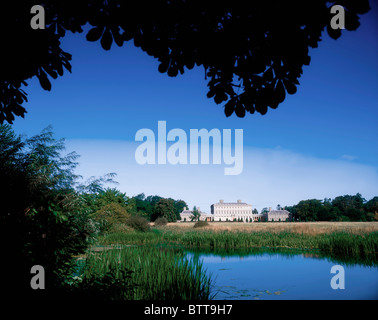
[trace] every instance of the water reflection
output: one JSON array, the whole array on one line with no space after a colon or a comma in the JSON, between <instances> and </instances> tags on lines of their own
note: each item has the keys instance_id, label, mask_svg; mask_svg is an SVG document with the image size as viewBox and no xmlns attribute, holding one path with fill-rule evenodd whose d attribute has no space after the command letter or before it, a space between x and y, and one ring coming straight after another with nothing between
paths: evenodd
<instances>
[{"instance_id":1,"label":"water reflection","mask_svg":"<svg viewBox=\"0 0 378 320\"><path fill-rule=\"evenodd\" d=\"M216 281L213 289L216 294L215 299L246 300L311 299L378 299L378 265L373 261L360 260L344 258L338 258L327 256L318 251L307 251L287 249L255 249L247 251L237 250L229 251L199 250L186 250L188 256L193 259L202 261L203 265ZM345 290L335 290L331 288L330 283L333 274L330 273L331 267L336 264L341 264L345 269Z\"/></svg>"},{"instance_id":2,"label":"water reflection","mask_svg":"<svg viewBox=\"0 0 378 320\"><path fill-rule=\"evenodd\" d=\"M378 260L370 257L350 256L344 256L332 255L323 253L319 250L314 249L312 250L307 250L291 248L260 248L238 249L218 249L203 248L199 249L183 249L196 259L200 256L210 256L214 255L219 256L224 260L231 257L237 257L242 260L246 257L257 256L255 257L279 254L288 258L293 257L297 255L301 255L306 258L328 260L329 262L343 264L352 266L356 265L378 267Z\"/></svg>"}]
</instances>

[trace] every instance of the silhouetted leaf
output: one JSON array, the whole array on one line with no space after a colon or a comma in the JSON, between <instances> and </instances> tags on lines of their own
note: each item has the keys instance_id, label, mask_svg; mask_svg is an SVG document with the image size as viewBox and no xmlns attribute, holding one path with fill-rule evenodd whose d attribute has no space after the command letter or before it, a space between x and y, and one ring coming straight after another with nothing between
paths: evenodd
<instances>
[{"instance_id":1,"label":"silhouetted leaf","mask_svg":"<svg viewBox=\"0 0 378 320\"><path fill-rule=\"evenodd\" d=\"M104 29L104 27L102 26L100 27L95 27L93 28L87 33L86 38L89 41L96 41L100 39L103 33Z\"/></svg>"},{"instance_id":2,"label":"silhouetted leaf","mask_svg":"<svg viewBox=\"0 0 378 320\"><path fill-rule=\"evenodd\" d=\"M265 115L266 114L268 109L266 105L262 104L256 104L255 107L256 111L260 113L261 115Z\"/></svg>"},{"instance_id":3,"label":"silhouetted leaf","mask_svg":"<svg viewBox=\"0 0 378 320\"><path fill-rule=\"evenodd\" d=\"M246 113L246 111L242 104L239 101L236 105L235 110L236 115L241 118L244 118Z\"/></svg>"},{"instance_id":4,"label":"silhouetted leaf","mask_svg":"<svg viewBox=\"0 0 378 320\"><path fill-rule=\"evenodd\" d=\"M233 100L229 100L225 105L224 111L226 116L228 117L232 115L235 110L234 102L235 103Z\"/></svg>"},{"instance_id":5,"label":"silhouetted leaf","mask_svg":"<svg viewBox=\"0 0 378 320\"><path fill-rule=\"evenodd\" d=\"M327 31L329 35L331 38L336 40L337 39L341 36L341 29L334 29L329 25L327 25Z\"/></svg>"},{"instance_id":6,"label":"silhouetted leaf","mask_svg":"<svg viewBox=\"0 0 378 320\"><path fill-rule=\"evenodd\" d=\"M286 79L283 80L287 93L288 92L290 94L295 94L297 90L296 86L293 83Z\"/></svg>"},{"instance_id":7,"label":"silhouetted leaf","mask_svg":"<svg viewBox=\"0 0 378 320\"><path fill-rule=\"evenodd\" d=\"M141 36L139 34L135 34L137 35L134 35L134 44L136 47L140 47L141 45L142 39L141 41Z\"/></svg>"},{"instance_id":8,"label":"silhouetted leaf","mask_svg":"<svg viewBox=\"0 0 378 320\"><path fill-rule=\"evenodd\" d=\"M158 68L159 72L164 73L166 72L169 66L169 61L170 63L169 59L163 59L165 60L160 60L161 63L160 64Z\"/></svg>"},{"instance_id":9,"label":"silhouetted leaf","mask_svg":"<svg viewBox=\"0 0 378 320\"><path fill-rule=\"evenodd\" d=\"M10 109L12 108L9 108L4 110L5 115L5 119L9 122L7 123L13 124L14 119L15 119L13 114L11 110ZM13 107L13 105L9 106L12 107Z\"/></svg>"},{"instance_id":10,"label":"silhouetted leaf","mask_svg":"<svg viewBox=\"0 0 378 320\"><path fill-rule=\"evenodd\" d=\"M194 66L194 62L191 58L190 60L186 61L186 66L190 71Z\"/></svg>"},{"instance_id":11,"label":"silhouetted leaf","mask_svg":"<svg viewBox=\"0 0 378 320\"><path fill-rule=\"evenodd\" d=\"M41 69L40 68L39 73L37 76L39 80L41 87L45 90L50 91L51 89L51 84L45 72Z\"/></svg>"},{"instance_id":12,"label":"silhouetted leaf","mask_svg":"<svg viewBox=\"0 0 378 320\"><path fill-rule=\"evenodd\" d=\"M113 38L111 33L109 29L107 28L106 28L102 36L101 41L101 46L102 46L104 50L110 50L112 44Z\"/></svg>"},{"instance_id":13,"label":"silhouetted leaf","mask_svg":"<svg viewBox=\"0 0 378 320\"><path fill-rule=\"evenodd\" d=\"M184 72L184 68L182 64L178 64L178 67L177 65L179 72L180 70L180 74L183 74Z\"/></svg>"},{"instance_id":14,"label":"silhouetted leaf","mask_svg":"<svg viewBox=\"0 0 378 320\"><path fill-rule=\"evenodd\" d=\"M44 70L54 79L58 78L57 77L57 72L53 70L54 69L50 66L46 66L45 68L44 66Z\"/></svg>"},{"instance_id":15,"label":"silhouetted leaf","mask_svg":"<svg viewBox=\"0 0 378 320\"><path fill-rule=\"evenodd\" d=\"M210 98L211 98L215 95L215 91L212 89L211 88L207 94L207 97Z\"/></svg>"},{"instance_id":16,"label":"silhouetted leaf","mask_svg":"<svg viewBox=\"0 0 378 320\"><path fill-rule=\"evenodd\" d=\"M61 77L63 74L63 68L61 63L58 63L56 67L57 72Z\"/></svg>"},{"instance_id":17,"label":"silhouetted leaf","mask_svg":"<svg viewBox=\"0 0 378 320\"><path fill-rule=\"evenodd\" d=\"M227 94L231 96L233 96L235 93L231 84L232 83L228 83L224 85L224 89Z\"/></svg>"},{"instance_id":18,"label":"silhouetted leaf","mask_svg":"<svg viewBox=\"0 0 378 320\"><path fill-rule=\"evenodd\" d=\"M19 104L15 104L13 109L13 113L17 116L20 116L24 118L24 115L26 111L25 108L24 108Z\"/></svg>"},{"instance_id":19,"label":"silhouetted leaf","mask_svg":"<svg viewBox=\"0 0 378 320\"><path fill-rule=\"evenodd\" d=\"M72 67L70 63L68 61L64 60L62 60L62 63L65 68L70 72L72 71Z\"/></svg>"},{"instance_id":20,"label":"silhouetted leaf","mask_svg":"<svg viewBox=\"0 0 378 320\"><path fill-rule=\"evenodd\" d=\"M124 41L128 41L132 39L133 38L133 34L130 32L125 31L122 33L122 37Z\"/></svg>"},{"instance_id":21,"label":"silhouetted leaf","mask_svg":"<svg viewBox=\"0 0 378 320\"><path fill-rule=\"evenodd\" d=\"M271 100L269 105L272 109L276 109L278 107L279 103L277 100Z\"/></svg>"},{"instance_id":22,"label":"silhouetted leaf","mask_svg":"<svg viewBox=\"0 0 378 320\"><path fill-rule=\"evenodd\" d=\"M169 67L167 72L168 76L172 77L176 77L178 73L178 70L177 65L171 63L170 67Z\"/></svg>"},{"instance_id":23,"label":"silhouetted leaf","mask_svg":"<svg viewBox=\"0 0 378 320\"><path fill-rule=\"evenodd\" d=\"M111 29L115 43L120 47L123 45L124 40L122 36L121 36L119 31L119 27L116 27Z\"/></svg>"},{"instance_id":24,"label":"silhouetted leaf","mask_svg":"<svg viewBox=\"0 0 378 320\"><path fill-rule=\"evenodd\" d=\"M223 92L220 92L216 94L214 98L215 103L218 104L222 103L222 102L227 100L228 99L227 95Z\"/></svg>"},{"instance_id":25,"label":"silhouetted leaf","mask_svg":"<svg viewBox=\"0 0 378 320\"><path fill-rule=\"evenodd\" d=\"M285 99L285 89L283 85L282 81L278 80L277 83L275 90L275 97L278 103L283 102Z\"/></svg>"},{"instance_id":26,"label":"silhouetted leaf","mask_svg":"<svg viewBox=\"0 0 378 320\"><path fill-rule=\"evenodd\" d=\"M68 60L72 60L72 55L69 53L62 51L61 50L61 54L65 57L64 58Z\"/></svg>"}]
</instances>

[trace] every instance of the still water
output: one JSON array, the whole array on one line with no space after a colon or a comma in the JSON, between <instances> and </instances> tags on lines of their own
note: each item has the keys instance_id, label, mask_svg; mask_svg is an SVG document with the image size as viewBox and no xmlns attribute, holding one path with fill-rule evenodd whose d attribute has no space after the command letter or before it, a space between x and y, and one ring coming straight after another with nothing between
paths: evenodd
<instances>
[{"instance_id":1,"label":"still water","mask_svg":"<svg viewBox=\"0 0 378 320\"><path fill-rule=\"evenodd\" d=\"M188 253L188 255L203 262L203 267L207 269L207 273L211 273L215 282L214 286L215 300L248 300L311 299L335 299L339 300L350 299L378 299L378 266L368 266L360 264L342 263L311 253L288 254L267 252L240 256L236 255L231 256L208 253ZM340 274L331 272L331 267L338 264L344 268L344 279L345 289L331 289L331 278Z\"/></svg>"}]
</instances>

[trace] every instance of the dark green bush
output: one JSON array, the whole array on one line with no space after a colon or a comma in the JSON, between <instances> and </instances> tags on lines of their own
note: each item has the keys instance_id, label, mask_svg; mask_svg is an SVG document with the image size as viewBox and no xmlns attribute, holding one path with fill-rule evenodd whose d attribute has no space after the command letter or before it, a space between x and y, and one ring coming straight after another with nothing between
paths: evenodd
<instances>
[{"instance_id":1,"label":"dark green bush","mask_svg":"<svg viewBox=\"0 0 378 320\"><path fill-rule=\"evenodd\" d=\"M168 222L168 220L164 217L160 217L156 219L154 223L155 223L155 226L162 226L167 224Z\"/></svg>"},{"instance_id":2,"label":"dark green bush","mask_svg":"<svg viewBox=\"0 0 378 320\"><path fill-rule=\"evenodd\" d=\"M115 226L115 225L125 223L130 216L127 212L125 208L118 203L113 202L108 204L107 204L102 207L91 215L98 224L101 232L111 231Z\"/></svg>"},{"instance_id":3,"label":"dark green bush","mask_svg":"<svg viewBox=\"0 0 378 320\"><path fill-rule=\"evenodd\" d=\"M209 225L207 221L198 221L194 224L194 228L198 228L207 226Z\"/></svg>"},{"instance_id":4,"label":"dark green bush","mask_svg":"<svg viewBox=\"0 0 378 320\"><path fill-rule=\"evenodd\" d=\"M131 216L131 217L127 219L126 224L133 228L133 229L137 231L146 232L150 230L150 226L148 221L146 218L139 216Z\"/></svg>"}]
</instances>

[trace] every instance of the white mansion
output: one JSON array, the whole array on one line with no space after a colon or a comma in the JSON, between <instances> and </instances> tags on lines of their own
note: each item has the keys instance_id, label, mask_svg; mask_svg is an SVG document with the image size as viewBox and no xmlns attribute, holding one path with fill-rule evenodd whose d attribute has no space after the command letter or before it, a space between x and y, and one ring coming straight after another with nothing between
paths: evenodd
<instances>
[{"instance_id":1,"label":"white mansion","mask_svg":"<svg viewBox=\"0 0 378 320\"><path fill-rule=\"evenodd\" d=\"M239 200L235 203L225 203L222 199L217 203L211 205L211 214L213 215L214 221L235 221L233 220L242 221L253 221L252 212L252 205L243 202Z\"/></svg>"},{"instance_id":2,"label":"white mansion","mask_svg":"<svg viewBox=\"0 0 378 320\"><path fill-rule=\"evenodd\" d=\"M291 213L286 210L273 210L269 207L269 211L261 214L253 214L252 209L252 205L245 203L238 199L237 202L224 202L224 200L220 200L219 202L211 205L211 215L204 212L201 212L199 206L197 209L200 214L200 220L207 221L212 221L216 222L223 221L240 221L245 222L268 221L274 221L278 222L291 221L292 217ZM181 217L181 222L191 221L193 217L193 211L187 209L189 208L184 208L180 215Z\"/></svg>"}]
</instances>

